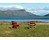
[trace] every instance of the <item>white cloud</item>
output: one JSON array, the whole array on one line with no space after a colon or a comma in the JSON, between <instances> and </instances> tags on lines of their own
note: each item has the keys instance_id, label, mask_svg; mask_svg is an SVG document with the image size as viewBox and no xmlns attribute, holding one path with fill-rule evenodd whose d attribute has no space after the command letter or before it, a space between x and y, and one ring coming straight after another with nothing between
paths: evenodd
<instances>
[{"instance_id":1,"label":"white cloud","mask_svg":"<svg viewBox=\"0 0 49 40\"><path fill-rule=\"evenodd\" d=\"M24 8L29 11L32 10L32 11L39 10L49 10L49 8L45 7L47 8L41 7L32 7L28 8Z\"/></svg>"},{"instance_id":2,"label":"white cloud","mask_svg":"<svg viewBox=\"0 0 49 40\"><path fill-rule=\"evenodd\" d=\"M14 6L17 8L24 9L24 7L19 5Z\"/></svg>"},{"instance_id":3,"label":"white cloud","mask_svg":"<svg viewBox=\"0 0 49 40\"><path fill-rule=\"evenodd\" d=\"M0 6L2 8L10 8L14 7L20 9L24 9L24 7L19 5L8 5L10 6L3 5L5 6Z\"/></svg>"}]
</instances>

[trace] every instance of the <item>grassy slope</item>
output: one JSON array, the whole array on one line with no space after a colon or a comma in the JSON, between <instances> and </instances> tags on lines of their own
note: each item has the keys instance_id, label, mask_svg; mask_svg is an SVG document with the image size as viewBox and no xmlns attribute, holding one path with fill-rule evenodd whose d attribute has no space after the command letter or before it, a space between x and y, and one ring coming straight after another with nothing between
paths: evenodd
<instances>
[{"instance_id":1,"label":"grassy slope","mask_svg":"<svg viewBox=\"0 0 49 40\"><path fill-rule=\"evenodd\" d=\"M49 25L38 25L37 23L35 30L34 28L30 29L25 28L28 26L24 23L21 23L21 25L20 29L10 29L8 28L12 25L7 24L3 25L0 25L0 36L7 37L7 36L14 37L34 37L32 36L36 37L47 36L49 36Z\"/></svg>"}]
</instances>

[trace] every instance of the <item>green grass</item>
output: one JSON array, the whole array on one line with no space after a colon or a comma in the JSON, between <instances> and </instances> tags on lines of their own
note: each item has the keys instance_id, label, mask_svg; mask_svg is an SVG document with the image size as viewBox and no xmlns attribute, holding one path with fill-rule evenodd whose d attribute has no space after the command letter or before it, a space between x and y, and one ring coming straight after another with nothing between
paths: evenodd
<instances>
[{"instance_id":1,"label":"green grass","mask_svg":"<svg viewBox=\"0 0 49 40\"><path fill-rule=\"evenodd\" d=\"M21 23L20 29L12 29L8 28L12 25L8 24L9 25L6 24L0 25L0 37L48 37L49 35L49 25L36 25L36 28L29 29L25 28L27 27L27 24L23 23Z\"/></svg>"}]
</instances>

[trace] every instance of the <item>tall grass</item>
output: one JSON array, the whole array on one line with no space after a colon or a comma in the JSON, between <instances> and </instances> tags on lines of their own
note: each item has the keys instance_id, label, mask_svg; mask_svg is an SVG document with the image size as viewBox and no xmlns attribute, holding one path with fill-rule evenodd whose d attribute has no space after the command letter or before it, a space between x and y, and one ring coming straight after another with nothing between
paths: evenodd
<instances>
[{"instance_id":1,"label":"tall grass","mask_svg":"<svg viewBox=\"0 0 49 40\"><path fill-rule=\"evenodd\" d=\"M48 37L49 35L49 25L36 25L36 28L28 29L27 28L27 24L25 23L21 23L20 29L10 29L9 27L13 26L9 24L8 25L6 24L0 25L0 37Z\"/></svg>"}]
</instances>

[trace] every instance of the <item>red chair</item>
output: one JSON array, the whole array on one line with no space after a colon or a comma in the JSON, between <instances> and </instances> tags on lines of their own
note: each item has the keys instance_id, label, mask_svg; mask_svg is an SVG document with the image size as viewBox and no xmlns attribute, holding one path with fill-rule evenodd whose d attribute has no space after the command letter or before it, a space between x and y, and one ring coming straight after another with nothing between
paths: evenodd
<instances>
[{"instance_id":1,"label":"red chair","mask_svg":"<svg viewBox=\"0 0 49 40\"><path fill-rule=\"evenodd\" d=\"M32 27L36 26L36 22L32 21L30 21L28 25L29 27L30 28L34 28Z\"/></svg>"},{"instance_id":2,"label":"red chair","mask_svg":"<svg viewBox=\"0 0 49 40\"><path fill-rule=\"evenodd\" d=\"M12 28L14 28L18 29L20 25L16 22L14 21L12 21Z\"/></svg>"}]
</instances>

